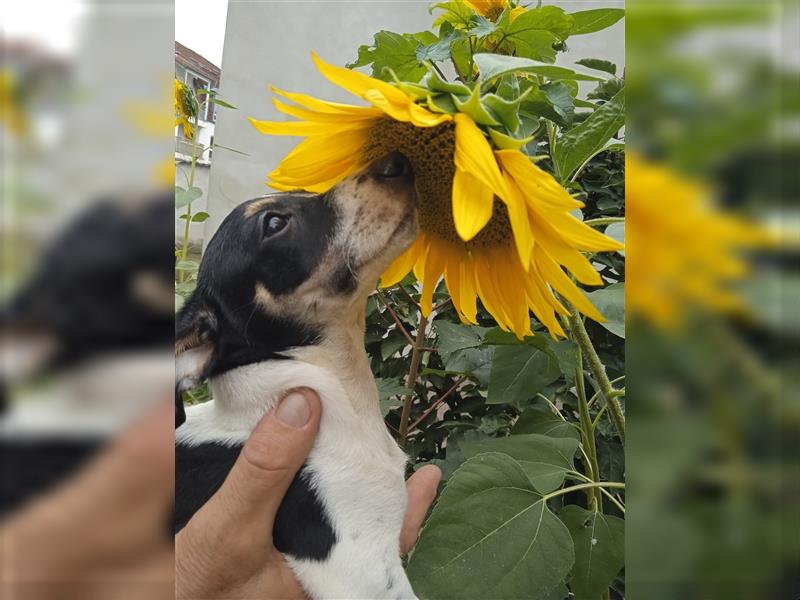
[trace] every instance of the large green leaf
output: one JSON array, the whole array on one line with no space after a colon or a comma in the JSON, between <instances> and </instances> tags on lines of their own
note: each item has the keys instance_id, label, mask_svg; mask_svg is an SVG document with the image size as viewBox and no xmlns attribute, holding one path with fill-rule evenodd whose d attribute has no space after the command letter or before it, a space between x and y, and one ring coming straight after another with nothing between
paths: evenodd
<instances>
[{"instance_id":1,"label":"large green leaf","mask_svg":"<svg viewBox=\"0 0 800 600\"><path fill-rule=\"evenodd\" d=\"M603 81L598 77L583 73L564 67L544 63L526 58L486 53L479 53L474 55L474 60L479 70L482 80L487 81L507 73L526 72L542 75L554 80Z\"/></svg>"},{"instance_id":2,"label":"large green leaf","mask_svg":"<svg viewBox=\"0 0 800 600\"><path fill-rule=\"evenodd\" d=\"M625 285L622 281L601 289L595 290L586 294L599 311L607 320L600 324L613 334L625 339Z\"/></svg>"},{"instance_id":3,"label":"large green leaf","mask_svg":"<svg viewBox=\"0 0 800 600\"><path fill-rule=\"evenodd\" d=\"M625 93L623 88L608 102L595 111L584 121L570 130L557 141L553 157L557 173L562 181L567 181L577 169L593 156L603 149L606 144L619 130L625 123Z\"/></svg>"},{"instance_id":4,"label":"large green leaf","mask_svg":"<svg viewBox=\"0 0 800 600\"><path fill-rule=\"evenodd\" d=\"M482 344L483 336L488 329L482 327L462 325L446 321L436 321L435 326L437 337L437 347L440 353L446 355L462 349L479 347Z\"/></svg>"},{"instance_id":5,"label":"large green leaf","mask_svg":"<svg viewBox=\"0 0 800 600\"><path fill-rule=\"evenodd\" d=\"M545 6L528 10L515 18L505 29L501 38L500 44L511 43L517 56L553 63L556 56L555 44L565 39L573 27L573 20L562 9L554 6Z\"/></svg>"},{"instance_id":6,"label":"large green leaf","mask_svg":"<svg viewBox=\"0 0 800 600\"><path fill-rule=\"evenodd\" d=\"M175 186L175 203L176 209L181 208L191 203L199 198L203 195L202 189L198 187L191 187L187 190L179 186Z\"/></svg>"},{"instance_id":7,"label":"large green leaf","mask_svg":"<svg viewBox=\"0 0 800 600\"><path fill-rule=\"evenodd\" d=\"M568 505L562 509L559 516L571 533L574 545L575 561L569 582L575 600L598 600L625 563L624 549L625 523L620 518L593 511L574 505Z\"/></svg>"},{"instance_id":8,"label":"large green leaf","mask_svg":"<svg viewBox=\"0 0 800 600\"><path fill-rule=\"evenodd\" d=\"M565 579L574 561L574 553L569 532L562 522L549 510L543 497L532 485L521 466L507 455L490 453L469 459L454 474L445 488L423 530L408 564L408 575L417 594L424 599L477 599L510 600L543 598Z\"/></svg>"},{"instance_id":9,"label":"large green leaf","mask_svg":"<svg viewBox=\"0 0 800 600\"><path fill-rule=\"evenodd\" d=\"M353 63L346 65L350 68L365 66L371 64L373 76L384 80L391 80L392 71L402 81L418 82L428 70L417 58L417 49L422 41L408 34L404 35L388 31L381 31L375 34L373 44L369 46L361 46L358 50L358 59Z\"/></svg>"},{"instance_id":10,"label":"large green leaf","mask_svg":"<svg viewBox=\"0 0 800 600\"><path fill-rule=\"evenodd\" d=\"M618 67L613 63L609 61L593 58L586 58L576 61L575 63L591 69L600 71L615 75Z\"/></svg>"},{"instance_id":11,"label":"large green leaf","mask_svg":"<svg viewBox=\"0 0 800 600\"><path fill-rule=\"evenodd\" d=\"M624 15L624 9L604 8L599 8L569 14L573 19L573 25L569 35L579 35L593 33L609 27L619 21Z\"/></svg>"},{"instance_id":12,"label":"large green leaf","mask_svg":"<svg viewBox=\"0 0 800 600\"><path fill-rule=\"evenodd\" d=\"M532 397L558 378L561 373L557 359L550 350L526 344L499 346L495 350L492 366L488 391L487 403L512 403Z\"/></svg>"},{"instance_id":13,"label":"large green leaf","mask_svg":"<svg viewBox=\"0 0 800 600\"><path fill-rule=\"evenodd\" d=\"M489 439L480 442L462 443L461 448L468 458L488 452L500 452L509 455L519 463L536 489L543 494L551 492L561 486L568 471L574 470L573 457L580 443L573 437L550 437L546 435L532 433Z\"/></svg>"},{"instance_id":14,"label":"large green leaf","mask_svg":"<svg viewBox=\"0 0 800 600\"><path fill-rule=\"evenodd\" d=\"M514 425L511 430L511 435L528 434L534 433L557 438L567 437L579 440L580 436L580 431L576 426L554 414L551 409L531 408L522 413Z\"/></svg>"},{"instance_id":15,"label":"large green leaf","mask_svg":"<svg viewBox=\"0 0 800 600\"><path fill-rule=\"evenodd\" d=\"M400 396L410 394L411 390L404 385L399 380L391 378L376 378L376 384L378 391L380 405L382 414L386 415L390 410L401 405L401 401Z\"/></svg>"}]
</instances>

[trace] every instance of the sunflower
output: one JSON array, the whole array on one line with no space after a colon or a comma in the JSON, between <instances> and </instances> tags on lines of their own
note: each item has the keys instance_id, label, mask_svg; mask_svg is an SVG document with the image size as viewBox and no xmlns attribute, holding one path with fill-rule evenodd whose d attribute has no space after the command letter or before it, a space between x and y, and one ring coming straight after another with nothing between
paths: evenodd
<instances>
[{"instance_id":1,"label":"sunflower","mask_svg":"<svg viewBox=\"0 0 800 600\"><path fill-rule=\"evenodd\" d=\"M509 0L463 0L469 6L477 13L493 21L497 20L505 8L510 4ZM513 21L518 16L526 11L525 7L517 6L510 11L510 20Z\"/></svg>"},{"instance_id":2,"label":"sunflower","mask_svg":"<svg viewBox=\"0 0 800 600\"><path fill-rule=\"evenodd\" d=\"M733 286L749 275L749 265L741 252L773 245L776 240L767 230L716 209L709 201L711 190L700 183L686 179L670 168L647 160L629 152L626 157L627 246L631 249L626 262L626 300L633 314L644 317L664 329L676 329L682 325L682 318L690 308L708 309L724 314L745 314L749 311L744 301Z\"/></svg>"},{"instance_id":3,"label":"sunflower","mask_svg":"<svg viewBox=\"0 0 800 600\"><path fill-rule=\"evenodd\" d=\"M20 83L12 70L4 67L0 72L0 123L5 127L14 135L18 137L25 137L29 129L29 120L23 103L21 97L21 90Z\"/></svg>"},{"instance_id":4,"label":"sunflower","mask_svg":"<svg viewBox=\"0 0 800 600\"><path fill-rule=\"evenodd\" d=\"M604 319L561 267L566 267L579 283L599 286L603 281L583 253L620 249L622 245L579 221L569 213L582 205L551 177L511 144L505 149L494 149L479 126L465 113L448 114L434 112L417 103L427 99L413 87L406 90L355 71L330 65L313 55L317 67L328 80L370 103L370 107L328 102L301 94L272 90L292 104L274 98L276 109L300 120L287 122L249 120L260 133L305 137L269 176L269 185L280 190L301 189L321 193L388 152L399 151L410 160L416 176L420 232L413 246L393 262L380 279L383 287L395 285L412 270L422 285L421 306L424 315L431 313L433 292L443 275L455 308L464 322L476 323L478 297L500 327L521 337L532 334L529 309L554 337L565 335L556 315L569 312L557 295L562 296L588 317L600 321Z\"/></svg>"},{"instance_id":5,"label":"sunflower","mask_svg":"<svg viewBox=\"0 0 800 600\"><path fill-rule=\"evenodd\" d=\"M176 78L174 81L174 100L175 126L183 125L185 138L192 140L194 136L194 128L190 120L197 117L198 111L198 107L197 102L188 86Z\"/></svg>"}]
</instances>

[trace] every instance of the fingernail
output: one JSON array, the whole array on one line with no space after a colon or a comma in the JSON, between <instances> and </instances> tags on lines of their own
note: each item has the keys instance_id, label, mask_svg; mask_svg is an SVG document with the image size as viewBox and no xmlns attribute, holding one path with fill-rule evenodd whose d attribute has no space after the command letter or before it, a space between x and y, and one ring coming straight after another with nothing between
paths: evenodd
<instances>
[{"instance_id":1,"label":"fingernail","mask_svg":"<svg viewBox=\"0 0 800 600\"><path fill-rule=\"evenodd\" d=\"M309 404L305 396L300 391L294 391L287 395L279 404L275 413L277 420L288 426L295 428L299 428L306 424L310 418L311 412Z\"/></svg>"}]
</instances>

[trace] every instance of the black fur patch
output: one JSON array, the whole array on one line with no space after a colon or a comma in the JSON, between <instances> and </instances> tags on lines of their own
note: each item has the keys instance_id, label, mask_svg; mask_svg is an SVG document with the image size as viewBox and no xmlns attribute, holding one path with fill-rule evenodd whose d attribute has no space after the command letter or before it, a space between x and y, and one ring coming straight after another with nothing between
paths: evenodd
<instances>
[{"instance_id":1,"label":"black fur patch","mask_svg":"<svg viewBox=\"0 0 800 600\"><path fill-rule=\"evenodd\" d=\"M273 531L273 542L278 551L303 559L325 560L336 541L335 533L319 499L308 483L305 465L300 470L291 484L279 508ZM210 443L192 447L176 445L175 482L175 493L176 501L174 527L175 534L181 530L191 518L221 486L240 453L241 447L230 447L219 444Z\"/></svg>"},{"instance_id":2,"label":"black fur patch","mask_svg":"<svg viewBox=\"0 0 800 600\"><path fill-rule=\"evenodd\" d=\"M37 496L51 491L57 485L71 476L105 445L98 439L61 439L31 438L26 439L0 440L0 456L2 456L3 475L0 479L0 517L7 515Z\"/></svg>"}]
</instances>

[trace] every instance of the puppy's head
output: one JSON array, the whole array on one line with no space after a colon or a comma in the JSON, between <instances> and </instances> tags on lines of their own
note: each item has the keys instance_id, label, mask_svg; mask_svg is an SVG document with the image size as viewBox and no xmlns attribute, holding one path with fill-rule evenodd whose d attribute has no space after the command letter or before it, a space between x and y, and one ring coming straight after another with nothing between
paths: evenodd
<instances>
[{"instance_id":1,"label":"puppy's head","mask_svg":"<svg viewBox=\"0 0 800 600\"><path fill-rule=\"evenodd\" d=\"M354 320L362 313L365 299L386 267L413 242L417 232L414 182L410 164L401 154L395 152L371 164L362 172L347 179L322 195L299 192L277 193L245 202L228 215L208 245L201 264L196 291L178 315L176 337L179 381L186 378L182 387L237 366L276 357L285 349L320 342L331 323Z\"/></svg>"}]
</instances>

